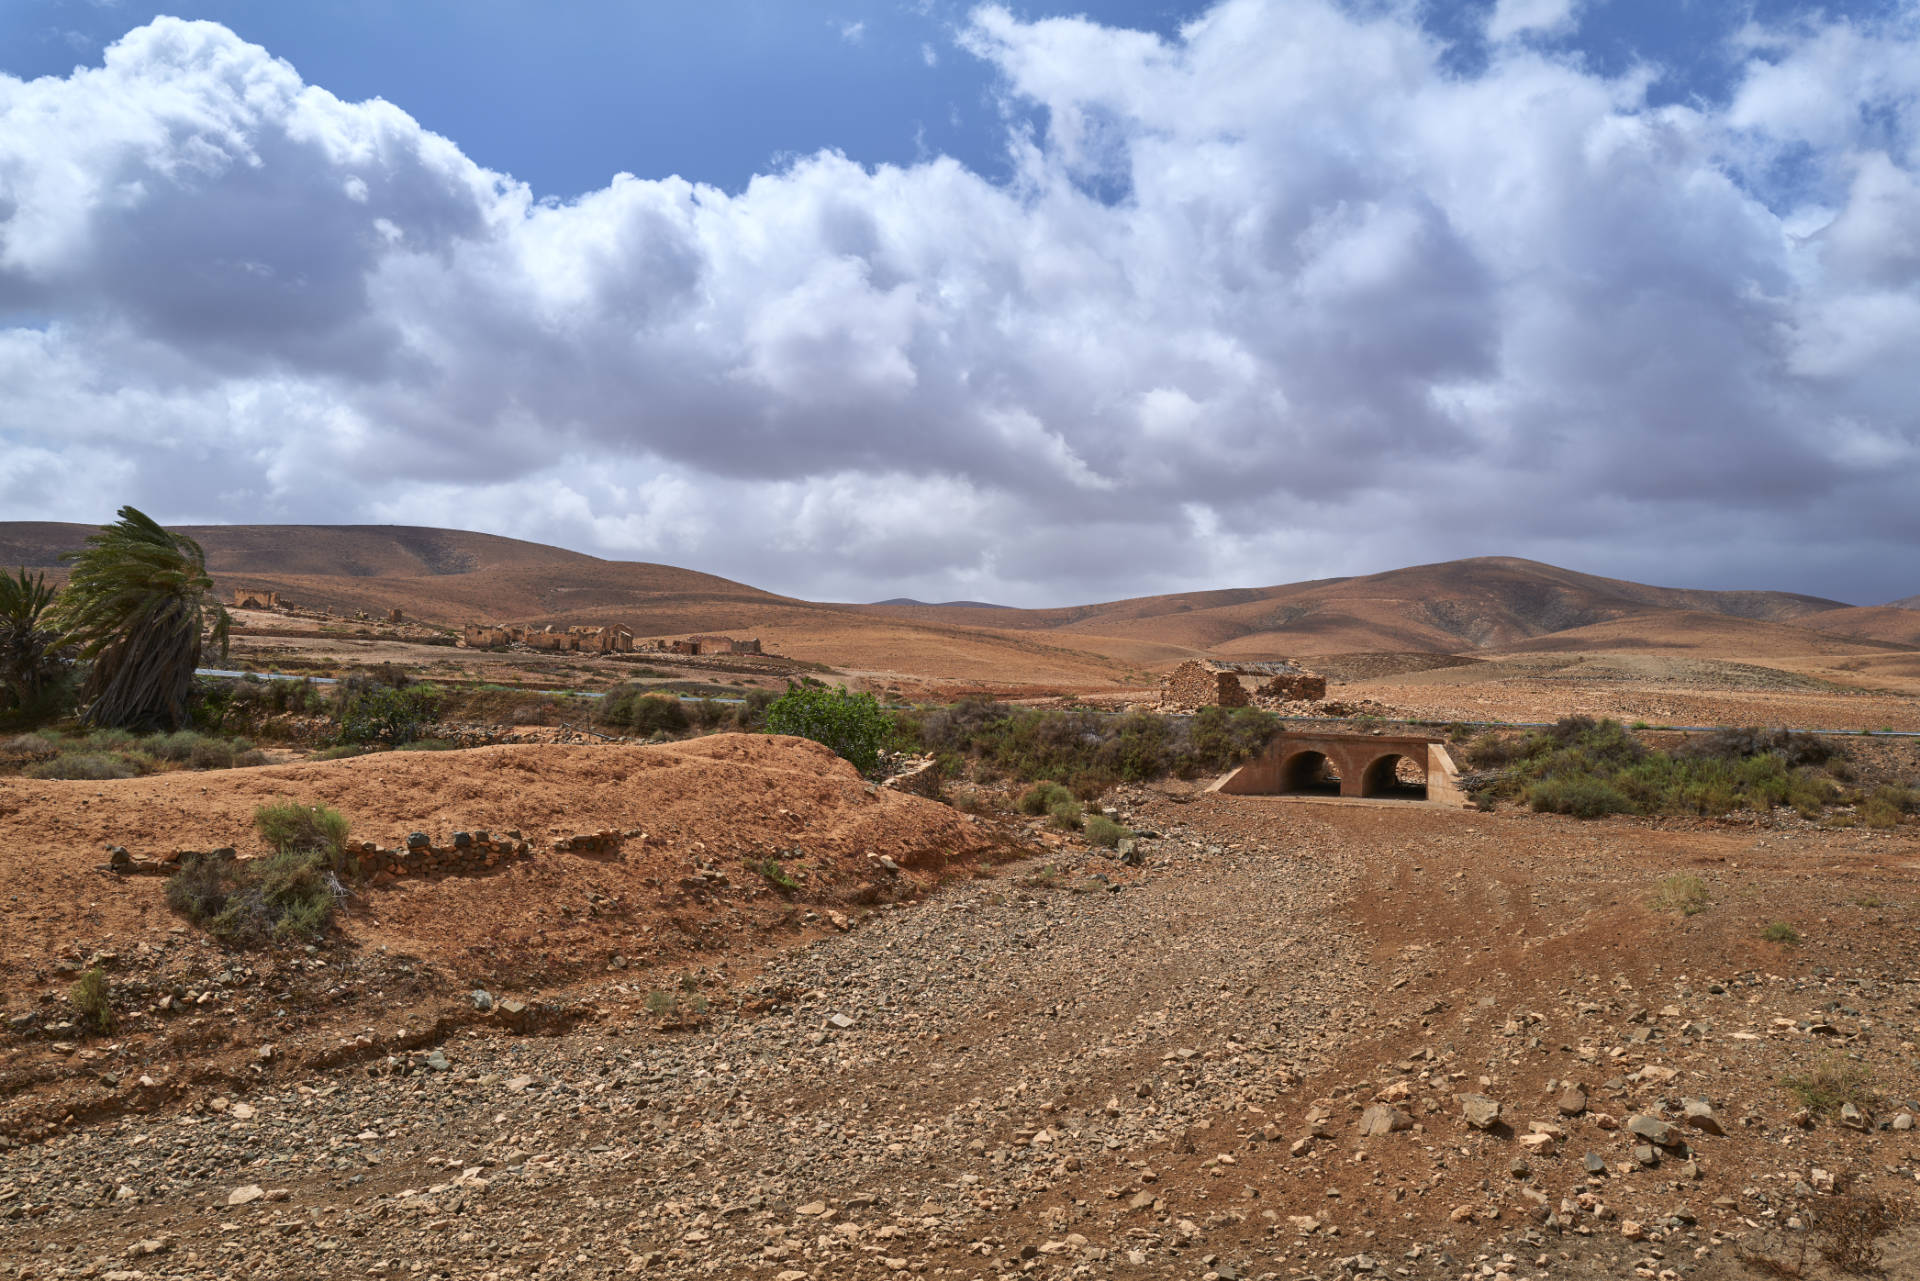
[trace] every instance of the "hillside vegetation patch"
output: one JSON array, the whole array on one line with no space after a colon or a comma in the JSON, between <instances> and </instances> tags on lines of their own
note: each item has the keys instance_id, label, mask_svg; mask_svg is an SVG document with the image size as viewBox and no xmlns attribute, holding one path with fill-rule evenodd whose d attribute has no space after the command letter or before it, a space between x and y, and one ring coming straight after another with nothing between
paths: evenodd
<instances>
[{"instance_id":1,"label":"hillside vegetation patch","mask_svg":"<svg viewBox=\"0 0 1920 1281\"><path fill-rule=\"evenodd\" d=\"M1810 735L1758 729L1721 731L1671 753L1650 747L1617 721L1576 716L1522 737L1484 735L1467 750L1468 763L1476 769L1499 770L1498 778L1484 789L1503 800L1522 801L1534 810L1592 819L1610 814L1684 814L1720 816L1742 809L1761 811L1788 805L1807 818L1817 817L1846 795L1833 779L1817 770L1836 756L1830 746Z\"/></svg>"},{"instance_id":2,"label":"hillside vegetation patch","mask_svg":"<svg viewBox=\"0 0 1920 1281\"><path fill-rule=\"evenodd\" d=\"M341 879L349 867L344 848L349 826L343 816L325 806L307 806L288 801L259 806L255 814L255 830L273 852L262 858L241 860L228 850L189 855L167 884L168 905L219 938L239 946L255 946L281 939L315 940L326 932L346 891Z\"/></svg>"}]
</instances>

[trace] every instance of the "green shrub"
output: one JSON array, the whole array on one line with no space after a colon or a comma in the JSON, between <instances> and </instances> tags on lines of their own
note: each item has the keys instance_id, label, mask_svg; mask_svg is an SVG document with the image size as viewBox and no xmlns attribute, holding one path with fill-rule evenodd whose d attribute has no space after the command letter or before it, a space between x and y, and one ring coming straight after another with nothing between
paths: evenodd
<instances>
[{"instance_id":1,"label":"green shrub","mask_svg":"<svg viewBox=\"0 0 1920 1281\"><path fill-rule=\"evenodd\" d=\"M105 973L97 966L87 968L70 987L68 995L77 1019L83 1023L91 1023L99 1032L110 1031L114 1021L110 988Z\"/></svg>"},{"instance_id":2,"label":"green shrub","mask_svg":"<svg viewBox=\"0 0 1920 1281\"><path fill-rule=\"evenodd\" d=\"M765 732L807 738L825 745L866 774L876 770L881 752L895 736L895 722L870 694L856 694L843 687L796 684L766 709Z\"/></svg>"},{"instance_id":3,"label":"green shrub","mask_svg":"<svg viewBox=\"0 0 1920 1281\"><path fill-rule=\"evenodd\" d=\"M1860 803L1859 812L1861 820L1871 827L1884 829L1896 827L1904 816L1920 811L1920 790L1896 786L1880 786Z\"/></svg>"},{"instance_id":4,"label":"green shrub","mask_svg":"<svg viewBox=\"0 0 1920 1281\"><path fill-rule=\"evenodd\" d=\"M1709 905L1709 897L1706 885L1699 877L1688 875L1675 875L1664 878L1657 884L1653 904L1656 910L1677 911L1684 915L1694 915L1705 911Z\"/></svg>"},{"instance_id":5,"label":"green shrub","mask_svg":"<svg viewBox=\"0 0 1920 1281\"><path fill-rule=\"evenodd\" d=\"M33 779L54 779L99 781L132 778L140 771L122 756L88 752L83 753L64 753L50 760L37 761L29 765L22 772L25 777Z\"/></svg>"},{"instance_id":6,"label":"green shrub","mask_svg":"<svg viewBox=\"0 0 1920 1281\"><path fill-rule=\"evenodd\" d=\"M602 702L600 720L629 734L645 737L657 734L676 735L686 733L691 725L686 708L678 698L649 691L635 685L622 685L609 692Z\"/></svg>"},{"instance_id":7,"label":"green shrub","mask_svg":"<svg viewBox=\"0 0 1920 1281\"><path fill-rule=\"evenodd\" d=\"M1066 831L1079 831L1082 825L1083 810L1081 804L1069 795L1064 799L1058 800L1049 806L1047 811L1050 824L1058 829Z\"/></svg>"},{"instance_id":8,"label":"green shrub","mask_svg":"<svg viewBox=\"0 0 1920 1281\"><path fill-rule=\"evenodd\" d=\"M1776 921L1766 926L1761 934L1762 940L1786 946L1797 946L1802 941L1801 936L1797 929L1789 923Z\"/></svg>"},{"instance_id":9,"label":"green shrub","mask_svg":"<svg viewBox=\"0 0 1920 1281\"><path fill-rule=\"evenodd\" d=\"M337 873L345 867L344 845L348 829L344 818L328 807L279 802L256 809L256 830L275 852L265 858L242 861L223 851L192 855L167 882L168 905L223 940L245 947L275 939L321 937L329 927L338 902L345 894Z\"/></svg>"},{"instance_id":10,"label":"green shrub","mask_svg":"<svg viewBox=\"0 0 1920 1281\"><path fill-rule=\"evenodd\" d=\"M1108 848L1114 848L1124 839L1134 835L1130 829L1102 815L1096 814L1085 819L1084 836L1090 843Z\"/></svg>"},{"instance_id":11,"label":"green shrub","mask_svg":"<svg viewBox=\"0 0 1920 1281\"><path fill-rule=\"evenodd\" d=\"M324 856L330 866L339 866L344 858L344 847L350 825L339 812L325 805L303 805L288 800L257 806L254 817L256 832L267 845L278 852L318 853Z\"/></svg>"},{"instance_id":12,"label":"green shrub","mask_svg":"<svg viewBox=\"0 0 1920 1281\"><path fill-rule=\"evenodd\" d=\"M324 761L351 758L366 754L372 749L362 744L341 744L322 749L314 754L314 759Z\"/></svg>"},{"instance_id":13,"label":"green shrub","mask_svg":"<svg viewBox=\"0 0 1920 1281\"><path fill-rule=\"evenodd\" d=\"M1068 803L1074 799L1068 790L1057 783L1049 781L1043 781L1035 784L1022 794L1017 803L1017 808L1021 814L1036 817L1047 813L1057 804Z\"/></svg>"},{"instance_id":14,"label":"green shrub","mask_svg":"<svg viewBox=\"0 0 1920 1281\"><path fill-rule=\"evenodd\" d=\"M1596 818L1611 814L1632 812L1635 807L1620 791L1600 779L1584 777L1552 777L1533 784L1527 791L1527 802L1533 811L1565 814L1584 819Z\"/></svg>"},{"instance_id":15,"label":"green shrub","mask_svg":"<svg viewBox=\"0 0 1920 1281\"><path fill-rule=\"evenodd\" d=\"M340 717L340 738L346 743L378 743L396 747L416 740L434 716L438 701L435 691L417 686L402 688L384 685L375 685L346 694Z\"/></svg>"}]
</instances>

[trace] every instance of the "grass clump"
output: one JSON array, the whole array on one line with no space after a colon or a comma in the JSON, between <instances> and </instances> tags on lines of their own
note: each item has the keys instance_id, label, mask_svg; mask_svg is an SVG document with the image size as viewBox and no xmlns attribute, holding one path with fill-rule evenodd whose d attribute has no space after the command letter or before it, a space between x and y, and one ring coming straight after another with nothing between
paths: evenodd
<instances>
[{"instance_id":1,"label":"grass clump","mask_svg":"<svg viewBox=\"0 0 1920 1281\"><path fill-rule=\"evenodd\" d=\"M168 905L223 940L242 946L256 946L275 939L316 939L327 931L338 903L346 894L339 877L346 868L344 845L348 829L346 819L328 807L283 802L260 806L255 815L256 831L274 851L266 857L242 861L226 850L193 855L167 883Z\"/></svg>"},{"instance_id":2,"label":"grass clump","mask_svg":"<svg viewBox=\"0 0 1920 1281\"><path fill-rule=\"evenodd\" d=\"M1803 1107L1816 1114L1838 1114L1845 1105L1850 1104L1865 1112L1871 1112L1881 1102L1871 1071L1866 1065L1832 1056L1823 1059L1806 1072L1781 1077L1781 1086Z\"/></svg>"},{"instance_id":3,"label":"grass clump","mask_svg":"<svg viewBox=\"0 0 1920 1281\"><path fill-rule=\"evenodd\" d=\"M786 870L777 858L769 857L759 862L749 864L750 868L768 882L771 887L783 894L789 894L801 889L800 882Z\"/></svg>"},{"instance_id":4,"label":"grass clump","mask_svg":"<svg viewBox=\"0 0 1920 1281\"><path fill-rule=\"evenodd\" d=\"M52 759L33 762L22 771L23 776L32 779L77 780L103 781L136 777L141 771L122 755L92 752L64 752Z\"/></svg>"},{"instance_id":5,"label":"grass clump","mask_svg":"<svg viewBox=\"0 0 1920 1281\"><path fill-rule=\"evenodd\" d=\"M1777 921L1769 924L1761 931L1761 938L1765 941L1791 947L1801 944L1802 937L1794 926L1786 922Z\"/></svg>"},{"instance_id":6,"label":"grass clump","mask_svg":"<svg viewBox=\"0 0 1920 1281\"><path fill-rule=\"evenodd\" d=\"M84 1024L90 1024L97 1030L104 1033L112 1029L114 1018L111 1003L111 989L104 972L98 965L85 970L69 989L68 996L77 1020Z\"/></svg>"},{"instance_id":7,"label":"grass clump","mask_svg":"<svg viewBox=\"0 0 1920 1281\"><path fill-rule=\"evenodd\" d=\"M1653 904L1656 910L1677 912L1689 916L1704 912L1709 906L1708 888L1700 878L1690 875L1675 875L1664 878L1657 884Z\"/></svg>"},{"instance_id":8,"label":"grass clump","mask_svg":"<svg viewBox=\"0 0 1920 1281\"><path fill-rule=\"evenodd\" d=\"M1920 789L1888 785L1879 787L1859 804L1859 817L1867 826L1879 829L1895 828L1908 814L1920 813Z\"/></svg>"},{"instance_id":9,"label":"grass clump","mask_svg":"<svg viewBox=\"0 0 1920 1281\"><path fill-rule=\"evenodd\" d=\"M1095 814L1086 819L1083 834L1090 843L1107 848L1115 848L1122 840L1132 836L1133 832L1128 828L1101 814Z\"/></svg>"}]
</instances>

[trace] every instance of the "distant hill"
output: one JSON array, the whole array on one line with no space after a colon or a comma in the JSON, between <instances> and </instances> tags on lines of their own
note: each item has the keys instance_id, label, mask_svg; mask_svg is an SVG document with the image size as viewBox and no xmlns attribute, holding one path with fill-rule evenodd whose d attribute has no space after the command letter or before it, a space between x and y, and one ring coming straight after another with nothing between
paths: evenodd
<instances>
[{"instance_id":1,"label":"distant hill","mask_svg":"<svg viewBox=\"0 0 1920 1281\"><path fill-rule=\"evenodd\" d=\"M1589 575L1517 558L1490 557L1419 566L1377 574L1269 587L1192 592L1060 609L1008 611L991 617L965 607L921 607L914 617L980 626L1032 628L1088 636L1124 637L1240 658L1372 651L1463 652L1513 644L1537 637L1660 610L1696 612L1761 622L1785 621L1844 607L1842 602L1792 593L1664 588Z\"/></svg>"},{"instance_id":2,"label":"distant hill","mask_svg":"<svg viewBox=\"0 0 1920 1281\"><path fill-rule=\"evenodd\" d=\"M279 589L289 601L346 613L395 609L426 622L624 623L644 637L711 631L762 637L774 651L856 669L882 681L896 674L1011 683L1110 684L1128 670L1163 669L1197 653L1249 660L1377 653L1445 655L1530 650L1659 650L1745 654L1902 651L1920 647L1920 608L1857 609L1834 600L1794 593L1666 588L1600 577L1523 559L1491 557L1416 566L1377 574L1262 587L1199 591L1050 609L1019 609L970 600L929 604L903 597L867 605L809 603L697 571L657 564L615 561L493 535L405 526L198 526L185 529L203 544L219 588ZM0 522L0 563L58 570L60 553L81 546L90 525Z\"/></svg>"},{"instance_id":3,"label":"distant hill","mask_svg":"<svg viewBox=\"0 0 1920 1281\"><path fill-rule=\"evenodd\" d=\"M1894 608L1920 611L1920 594L1887 603L1887 607Z\"/></svg>"},{"instance_id":4,"label":"distant hill","mask_svg":"<svg viewBox=\"0 0 1920 1281\"><path fill-rule=\"evenodd\" d=\"M941 609L980 609L1001 610L1012 609L1012 607L985 602L961 600L935 604L924 602L912 598L899 597L873 603L877 606L934 608Z\"/></svg>"}]
</instances>

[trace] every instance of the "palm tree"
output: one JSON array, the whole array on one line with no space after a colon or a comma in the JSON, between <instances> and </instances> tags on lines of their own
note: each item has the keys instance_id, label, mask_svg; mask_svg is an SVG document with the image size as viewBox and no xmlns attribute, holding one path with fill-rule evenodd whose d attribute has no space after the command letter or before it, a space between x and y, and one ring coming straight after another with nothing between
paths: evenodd
<instances>
[{"instance_id":1,"label":"palm tree","mask_svg":"<svg viewBox=\"0 0 1920 1281\"><path fill-rule=\"evenodd\" d=\"M190 537L170 532L138 510L127 505L118 512L119 519L88 538L85 549L65 556L73 563L69 581L56 611L66 636L92 664L82 695L87 723L124 728L181 728L188 722L187 701L206 632L225 657L230 617L210 596L212 585L202 548Z\"/></svg>"},{"instance_id":2,"label":"palm tree","mask_svg":"<svg viewBox=\"0 0 1920 1281\"><path fill-rule=\"evenodd\" d=\"M12 576L0 574L0 716L24 715L31 720L51 711L65 685L72 660L57 631L46 625L46 612L56 593L40 573L30 577L23 566Z\"/></svg>"}]
</instances>

